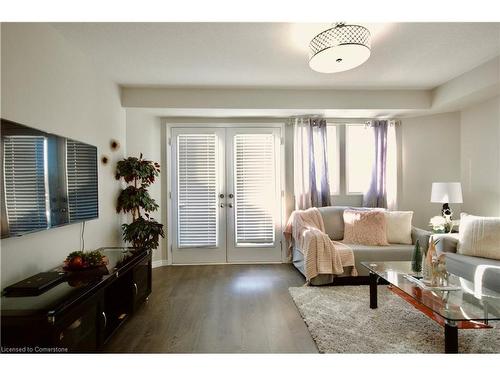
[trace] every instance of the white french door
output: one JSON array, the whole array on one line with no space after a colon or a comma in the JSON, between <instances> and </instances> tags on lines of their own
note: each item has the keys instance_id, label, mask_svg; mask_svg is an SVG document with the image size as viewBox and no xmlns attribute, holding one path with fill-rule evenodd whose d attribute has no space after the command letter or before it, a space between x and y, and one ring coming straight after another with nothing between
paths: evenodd
<instances>
[{"instance_id":1,"label":"white french door","mask_svg":"<svg viewBox=\"0 0 500 375\"><path fill-rule=\"evenodd\" d=\"M226 130L227 142L227 154L226 163L227 169L226 190L228 194L227 199L227 260L231 262L254 261L281 261L281 202L279 149L280 141L280 129L231 128Z\"/></svg>"},{"instance_id":2,"label":"white french door","mask_svg":"<svg viewBox=\"0 0 500 375\"><path fill-rule=\"evenodd\" d=\"M226 238L223 230L226 222L226 211L223 206L224 201L221 197L225 194L225 130L221 128L205 128L187 129L173 128L172 133L172 177L172 254L174 263L217 262L226 262Z\"/></svg>"},{"instance_id":3,"label":"white french door","mask_svg":"<svg viewBox=\"0 0 500 375\"><path fill-rule=\"evenodd\" d=\"M219 127L215 128L198 127L194 128L173 128L171 141L172 221L172 259L174 264L204 263L275 262L281 261L281 213L280 128L265 128Z\"/></svg>"}]
</instances>

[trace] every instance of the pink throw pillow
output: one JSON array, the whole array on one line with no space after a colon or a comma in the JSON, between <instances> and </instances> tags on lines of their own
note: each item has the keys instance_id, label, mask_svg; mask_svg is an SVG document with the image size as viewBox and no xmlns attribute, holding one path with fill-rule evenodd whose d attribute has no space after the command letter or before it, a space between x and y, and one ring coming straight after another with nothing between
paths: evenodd
<instances>
[{"instance_id":1,"label":"pink throw pillow","mask_svg":"<svg viewBox=\"0 0 500 375\"><path fill-rule=\"evenodd\" d=\"M344 237L343 242L346 243L367 245L376 246L388 246L386 230L386 218L383 211L371 211L349 210L345 210L343 215L344 219Z\"/></svg>"}]
</instances>

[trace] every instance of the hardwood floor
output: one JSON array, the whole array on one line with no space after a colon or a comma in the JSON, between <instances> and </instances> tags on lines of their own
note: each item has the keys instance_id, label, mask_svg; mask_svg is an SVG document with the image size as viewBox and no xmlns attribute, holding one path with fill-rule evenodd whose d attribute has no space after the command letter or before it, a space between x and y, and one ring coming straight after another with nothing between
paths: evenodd
<instances>
[{"instance_id":1,"label":"hardwood floor","mask_svg":"<svg viewBox=\"0 0 500 375\"><path fill-rule=\"evenodd\" d=\"M218 265L161 267L153 270L153 291L148 301L132 319L127 322L108 343L105 348L105 352L180 353L242 353L317 352L316 346L288 292L288 287L304 285L305 280L293 266L288 264L274 265Z\"/></svg>"}]
</instances>

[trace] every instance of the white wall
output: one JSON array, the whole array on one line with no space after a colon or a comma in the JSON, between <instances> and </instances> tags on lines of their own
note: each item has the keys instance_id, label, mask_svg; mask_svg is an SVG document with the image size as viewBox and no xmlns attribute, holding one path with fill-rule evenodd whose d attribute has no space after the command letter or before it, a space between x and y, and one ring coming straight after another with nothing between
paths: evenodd
<instances>
[{"instance_id":1,"label":"white wall","mask_svg":"<svg viewBox=\"0 0 500 375\"><path fill-rule=\"evenodd\" d=\"M119 88L108 80L96 73L88 58L75 49L53 28L45 24L3 24L1 26L1 74L2 78L1 117L49 132L83 141L97 146L99 157L105 153L112 160L106 165L99 164L99 219L87 222L85 244L88 249L104 246L115 246L121 244L120 216L116 214L115 203L120 184L114 179L114 164L125 152L125 111L121 108ZM21 237L1 240L1 277L2 287L38 272L47 270L60 264L69 252L79 249L80 225L75 224L32 234ZM112 138L118 140L122 146L118 152L111 152L109 143Z\"/></svg>"},{"instance_id":2,"label":"white wall","mask_svg":"<svg viewBox=\"0 0 500 375\"><path fill-rule=\"evenodd\" d=\"M454 78L446 82L432 90L432 110L443 112L459 111L468 106L483 102L500 94L500 55L481 65Z\"/></svg>"},{"instance_id":3,"label":"white wall","mask_svg":"<svg viewBox=\"0 0 500 375\"><path fill-rule=\"evenodd\" d=\"M139 157L141 152L144 158L158 162L161 170L159 178L150 186L149 191L151 196L159 206L159 210L150 215L159 222L166 224L166 208L167 200L166 194L162 194L162 181L166 181L167 171L163 156L165 145L165 136L162 130L162 124L160 118L140 109L126 109L126 130L127 156L134 156ZM167 260L166 241L164 240L160 242L160 247L153 252L153 261ZM164 230L167 234L167 228L165 224Z\"/></svg>"},{"instance_id":4,"label":"white wall","mask_svg":"<svg viewBox=\"0 0 500 375\"><path fill-rule=\"evenodd\" d=\"M460 113L454 112L441 114L404 119L401 126L402 140L402 188L399 192L399 209L404 210L411 210L415 211L413 222L416 226L427 229L430 217L440 215L441 205L430 201L432 182L453 182L461 180L460 171ZM460 205L451 205L455 213L455 218L459 218Z\"/></svg>"},{"instance_id":5,"label":"white wall","mask_svg":"<svg viewBox=\"0 0 500 375\"><path fill-rule=\"evenodd\" d=\"M463 211L473 214L488 216L500 216L500 96L461 111L461 159L462 185L464 198Z\"/></svg>"}]
</instances>

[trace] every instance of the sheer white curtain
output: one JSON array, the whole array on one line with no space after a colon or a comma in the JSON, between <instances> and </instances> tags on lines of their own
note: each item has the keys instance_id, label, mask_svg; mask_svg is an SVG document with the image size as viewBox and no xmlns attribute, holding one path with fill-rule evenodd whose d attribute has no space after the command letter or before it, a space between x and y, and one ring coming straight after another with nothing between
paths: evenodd
<instances>
[{"instance_id":1,"label":"sheer white curtain","mask_svg":"<svg viewBox=\"0 0 500 375\"><path fill-rule=\"evenodd\" d=\"M330 193L328 177L327 154L326 120L315 118L296 118L294 121L294 183L295 209L306 209L310 207L318 207L330 205Z\"/></svg>"}]
</instances>

